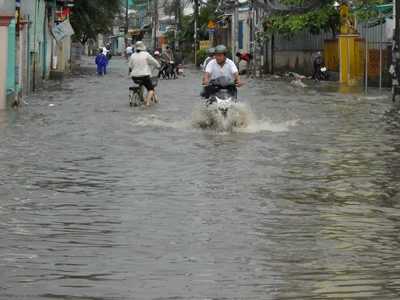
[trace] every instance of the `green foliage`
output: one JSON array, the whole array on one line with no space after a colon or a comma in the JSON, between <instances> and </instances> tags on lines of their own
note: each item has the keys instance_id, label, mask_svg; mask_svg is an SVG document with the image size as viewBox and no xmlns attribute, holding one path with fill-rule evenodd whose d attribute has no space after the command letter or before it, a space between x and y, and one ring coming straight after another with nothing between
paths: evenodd
<instances>
[{"instance_id":1,"label":"green foliage","mask_svg":"<svg viewBox=\"0 0 400 300\"><path fill-rule=\"evenodd\" d=\"M202 48L197 51L197 61L200 61L198 62L203 63L205 60L207 56L207 48Z\"/></svg>"},{"instance_id":2,"label":"green foliage","mask_svg":"<svg viewBox=\"0 0 400 300\"><path fill-rule=\"evenodd\" d=\"M194 42L194 38L193 40L194 34L194 20L193 15L185 15L187 16L182 16L181 23L181 29L179 34L179 38L181 43L181 47L184 52L187 53L193 53L192 45Z\"/></svg>"},{"instance_id":3,"label":"green foliage","mask_svg":"<svg viewBox=\"0 0 400 300\"><path fill-rule=\"evenodd\" d=\"M194 37L194 14L182 16L181 21L181 29L179 34L179 38L182 45L182 49L186 52L189 53L189 52L193 53ZM208 40L209 36L206 32L206 26L209 20L216 20L215 14L213 10L206 7L203 7L199 9L200 15L200 25L197 27L200 29L199 32L198 41L203 40ZM169 44L173 42L171 42L174 38L172 34L167 33L163 35L165 36Z\"/></svg>"},{"instance_id":4,"label":"green foliage","mask_svg":"<svg viewBox=\"0 0 400 300\"><path fill-rule=\"evenodd\" d=\"M174 28L169 28L164 34L163 36L166 40L167 41L167 45L171 47L172 48L174 48L175 42L175 32Z\"/></svg>"},{"instance_id":5,"label":"green foliage","mask_svg":"<svg viewBox=\"0 0 400 300\"><path fill-rule=\"evenodd\" d=\"M307 29L314 34L318 34L323 31L327 32L331 31L334 35L339 27L339 15L333 6L333 1L327 1L319 10L310 10L302 14L297 13L281 15L274 14L265 20L265 25L267 33L278 33L288 40L300 30ZM297 2L298 5L301 5L302 0L281 0L284 2Z\"/></svg>"},{"instance_id":6,"label":"green foliage","mask_svg":"<svg viewBox=\"0 0 400 300\"><path fill-rule=\"evenodd\" d=\"M319 34L322 32L331 32L334 38L340 29L340 14L333 6L335 0L321 1L322 6L317 9L310 9L302 13L296 12L310 2L306 0L278 0L279 4L287 5L288 12L292 7L293 13L288 13L283 15L277 11L273 12L270 17L266 18L264 23L265 35L267 36L271 33L278 33L288 40L295 34L302 29L306 29L313 34ZM364 7L375 4L383 4L392 3L392 0L354 0L353 2L356 8ZM356 14L356 17L359 22L369 19L374 15L377 16L377 11L369 11L367 12L360 12Z\"/></svg>"},{"instance_id":7,"label":"green foliage","mask_svg":"<svg viewBox=\"0 0 400 300\"><path fill-rule=\"evenodd\" d=\"M72 37L75 41L80 41L83 45L89 39L97 39L97 34L111 32L115 18L121 11L121 0L75 0L74 5L71 9L70 21L75 33Z\"/></svg>"},{"instance_id":8,"label":"green foliage","mask_svg":"<svg viewBox=\"0 0 400 300\"><path fill-rule=\"evenodd\" d=\"M199 34L200 36L200 40L204 40L208 39L208 35L206 32L206 27L209 21L212 20L215 22L216 18L215 11L215 9L213 10L207 7L203 7L201 8L200 9L200 24L199 28L200 28Z\"/></svg>"}]
</instances>

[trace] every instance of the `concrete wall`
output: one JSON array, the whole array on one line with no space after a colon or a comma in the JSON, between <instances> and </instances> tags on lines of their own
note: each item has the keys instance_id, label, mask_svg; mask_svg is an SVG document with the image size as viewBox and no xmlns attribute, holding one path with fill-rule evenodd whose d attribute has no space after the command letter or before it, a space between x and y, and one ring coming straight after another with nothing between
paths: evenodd
<instances>
[{"instance_id":1,"label":"concrete wall","mask_svg":"<svg viewBox=\"0 0 400 300\"><path fill-rule=\"evenodd\" d=\"M274 73L278 73L283 71L285 72L290 71L295 72L302 75L309 76L313 75L313 63L314 59L317 55L318 51L284 51L274 50Z\"/></svg>"}]
</instances>

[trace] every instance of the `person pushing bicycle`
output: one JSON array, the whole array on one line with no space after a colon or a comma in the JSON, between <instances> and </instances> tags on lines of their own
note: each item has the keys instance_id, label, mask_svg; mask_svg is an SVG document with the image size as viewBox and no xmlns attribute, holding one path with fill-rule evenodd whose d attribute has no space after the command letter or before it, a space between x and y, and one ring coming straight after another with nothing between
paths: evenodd
<instances>
[{"instance_id":1,"label":"person pushing bicycle","mask_svg":"<svg viewBox=\"0 0 400 300\"><path fill-rule=\"evenodd\" d=\"M151 100L154 92L154 87L150 79L151 73L149 65L153 65L160 69L161 65L151 54L146 51L146 48L142 41L138 41L135 45L136 52L131 55L129 62L129 67L131 70L130 75L133 81L138 80L142 81L143 85L140 85L142 96L144 91L143 86L147 89L148 93L147 94L147 98L146 107L150 107Z\"/></svg>"}]
</instances>

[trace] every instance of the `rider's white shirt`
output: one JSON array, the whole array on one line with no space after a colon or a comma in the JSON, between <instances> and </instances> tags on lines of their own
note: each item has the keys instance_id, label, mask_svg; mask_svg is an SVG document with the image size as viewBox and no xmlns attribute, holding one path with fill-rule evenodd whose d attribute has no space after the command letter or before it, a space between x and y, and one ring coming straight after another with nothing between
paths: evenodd
<instances>
[{"instance_id":1,"label":"rider's white shirt","mask_svg":"<svg viewBox=\"0 0 400 300\"><path fill-rule=\"evenodd\" d=\"M131 56L128 64L132 71L131 70L130 76L138 77L145 76L149 76L151 75L151 71L149 67L149 64L153 65L159 68L160 66L159 62L147 52L145 51L139 51L141 52L136 52L131 55L133 56Z\"/></svg>"},{"instance_id":2,"label":"rider's white shirt","mask_svg":"<svg viewBox=\"0 0 400 300\"><path fill-rule=\"evenodd\" d=\"M216 59L212 60L207 64L205 72L211 73L210 74L210 80L216 79L217 78L221 76L225 76L229 77L233 80L235 80L234 73L238 72L238 70L234 62L228 58L226 58L226 60L223 66L218 65L217 61Z\"/></svg>"}]
</instances>

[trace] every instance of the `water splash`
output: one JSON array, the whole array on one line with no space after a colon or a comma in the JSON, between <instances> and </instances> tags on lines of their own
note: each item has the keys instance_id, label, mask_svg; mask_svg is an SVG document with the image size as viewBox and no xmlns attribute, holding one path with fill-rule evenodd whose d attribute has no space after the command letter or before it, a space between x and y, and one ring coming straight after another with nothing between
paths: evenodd
<instances>
[{"instance_id":1,"label":"water splash","mask_svg":"<svg viewBox=\"0 0 400 300\"><path fill-rule=\"evenodd\" d=\"M262 120L257 119L248 103L242 102L237 102L232 105L233 107L229 110L227 118L223 118L219 114L215 113L215 107L211 106L207 107L203 104L196 106L192 114L192 122L193 126L205 129L213 129L218 131L231 132L236 132L253 133L266 131L279 132L288 131L289 126L293 126L299 123L295 120L288 122L275 123L270 120L260 119Z\"/></svg>"},{"instance_id":2,"label":"water splash","mask_svg":"<svg viewBox=\"0 0 400 300\"><path fill-rule=\"evenodd\" d=\"M184 118L178 119L174 116L162 116L155 114L149 114L144 116L136 117L131 124L135 126L152 127L167 129L172 129L176 131L187 132L193 132L207 130L211 130L220 133L228 133L235 132L248 133L271 132L288 132L290 127L298 126L303 123L298 118L287 120L274 121L264 118L257 118L253 112L249 104L245 102L240 102L234 103L232 108L230 109L226 118L221 116L215 112L216 107L213 105L208 107L202 102L196 104L189 118Z\"/></svg>"}]
</instances>

